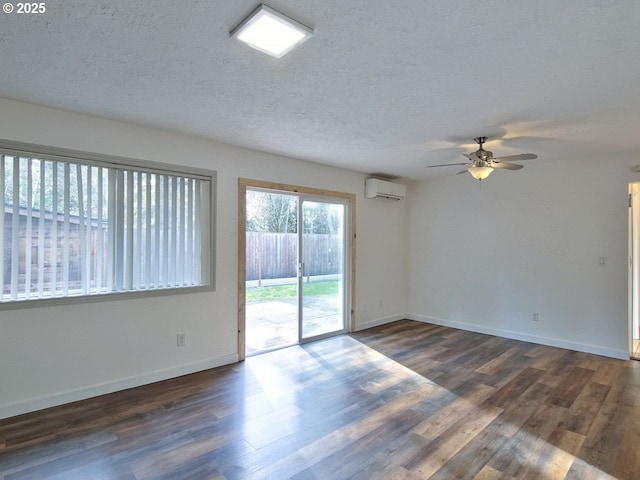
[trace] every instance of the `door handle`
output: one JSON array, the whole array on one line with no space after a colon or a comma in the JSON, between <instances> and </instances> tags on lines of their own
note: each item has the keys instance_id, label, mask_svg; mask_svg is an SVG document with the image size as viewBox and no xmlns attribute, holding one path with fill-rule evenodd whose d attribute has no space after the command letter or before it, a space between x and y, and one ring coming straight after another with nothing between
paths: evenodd
<instances>
[{"instance_id":1,"label":"door handle","mask_svg":"<svg viewBox=\"0 0 640 480\"><path fill-rule=\"evenodd\" d=\"M301 262L299 263L298 264L298 277L300 278L304 276L304 264L305 263Z\"/></svg>"}]
</instances>

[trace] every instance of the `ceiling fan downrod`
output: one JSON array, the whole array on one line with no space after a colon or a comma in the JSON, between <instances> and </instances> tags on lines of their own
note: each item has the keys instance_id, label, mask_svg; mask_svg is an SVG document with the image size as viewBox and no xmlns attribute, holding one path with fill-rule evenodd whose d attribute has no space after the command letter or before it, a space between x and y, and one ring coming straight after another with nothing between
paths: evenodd
<instances>
[{"instance_id":1,"label":"ceiling fan downrod","mask_svg":"<svg viewBox=\"0 0 640 480\"><path fill-rule=\"evenodd\" d=\"M492 152L488 151L483 148L483 144L488 140L486 136L481 137L475 137L474 140L479 146L479 149L475 152L478 159L475 166L491 166L487 164L489 164L491 160L492 156Z\"/></svg>"}]
</instances>

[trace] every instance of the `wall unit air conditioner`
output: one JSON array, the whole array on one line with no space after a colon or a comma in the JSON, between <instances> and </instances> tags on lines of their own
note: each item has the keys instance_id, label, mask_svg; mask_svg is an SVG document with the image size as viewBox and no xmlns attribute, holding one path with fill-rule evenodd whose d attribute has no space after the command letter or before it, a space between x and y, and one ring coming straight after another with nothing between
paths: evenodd
<instances>
[{"instance_id":1,"label":"wall unit air conditioner","mask_svg":"<svg viewBox=\"0 0 640 480\"><path fill-rule=\"evenodd\" d=\"M374 178L370 178L365 180L365 198L385 198L397 200L405 199L406 194L406 186L401 184Z\"/></svg>"}]
</instances>

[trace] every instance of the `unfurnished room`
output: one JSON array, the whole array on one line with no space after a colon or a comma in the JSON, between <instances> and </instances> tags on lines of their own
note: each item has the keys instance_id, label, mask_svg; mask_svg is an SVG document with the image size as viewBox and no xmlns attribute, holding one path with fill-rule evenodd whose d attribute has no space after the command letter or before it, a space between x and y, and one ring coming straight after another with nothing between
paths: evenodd
<instances>
[{"instance_id":1,"label":"unfurnished room","mask_svg":"<svg viewBox=\"0 0 640 480\"><path fill-rule=\"evenodd\" d=\"M633 0L501 1L350 0L188 1L66 0L26 3L9 0L0 11L0 179L5 204L0 224L0 480L416 479L640 479L640 3Z\"/></svg>"}]
</instances>

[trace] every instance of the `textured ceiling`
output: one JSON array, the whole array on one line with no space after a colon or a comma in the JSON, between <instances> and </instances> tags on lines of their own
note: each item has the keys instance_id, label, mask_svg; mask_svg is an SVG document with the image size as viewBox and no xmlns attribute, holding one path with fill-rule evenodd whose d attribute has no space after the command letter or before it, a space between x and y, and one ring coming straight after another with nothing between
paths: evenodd
<instances>
[{"instance_id":1,"label":"textured ceiling","mask_svg":"<svg viewBox=\"0 0 640 480\"><path fill-rule=\"evenodd\" d=\"M429 169L426 165L462 161L460 153L474 151L473 136L486 135L495 140L486 145L498 156L524 152L538 153L540 160L640 150L640 3L636 0L441 0L273 0L267 4L313 28L316 36L281 59L274 59L229 38L229 31L257 6L257 1L239 0L170 1L166 0L63 0L46 2L46 14L0 14L0 96L209 138L233 144L366 172L413 178L455 173L457 168Z\"/></svg>"}]
</instances>

